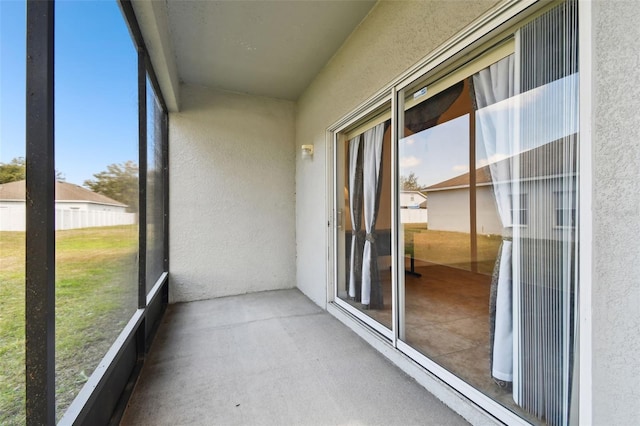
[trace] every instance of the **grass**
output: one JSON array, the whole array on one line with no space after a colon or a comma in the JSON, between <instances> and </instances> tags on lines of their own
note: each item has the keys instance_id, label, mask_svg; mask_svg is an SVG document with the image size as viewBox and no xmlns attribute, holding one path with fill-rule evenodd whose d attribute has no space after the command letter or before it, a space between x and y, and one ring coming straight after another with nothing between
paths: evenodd
<instances>
[{"instance_id":1,"label":"grass","mask_svg":"<svg viewBox=\"0 0 640 426\"><path fill-rule=\"evenodd\" d=\"M56 232L56 393L58 419L70 404L135 310L137 298L137 226L100 227ZM24 423L25 397L24 358L24 277L25 237L23 232L0 232L0 425L19 425ZM469 234L429 230L425 224L405 224L405 231L414 232L415 259L457 266L464 269L472 270L469 253ZM501 240L500 236L478 236L478 261L476 265L478 272L491 274Z\"/></svg>"},{"instance_id":2,"label":"grass","mask_svg":"<svg viewBox=\"0 0 640 426\"><path fill-rule=\"evenodd\" d=\"M77 394L135 310L137 303L137 225L59 231L56 234L56 401L58 418L62 415ZM0 232L0 366L0 425L18 425L24 423L25 399L24 354L25 335L24 328L24 303L25 297L24 282L25 237L23 232Z\"/></svg>"},{"instance_id":3,"label":"grass","mask_svg":"<svg viewBox=\"0 0 640 426\"><path fill-rule=\"evenodd\" d=\"M426 224L404 224L405 233L409 232L413 234L414 246L414 256L416 260L446 265L488 275L492 274L498 252L502 239L501 235L478 235L476 240L477 250L476 262L472 262L471 257L470 235L467 233L444 231L429 230Z\"/></svg>"}]
</instances>

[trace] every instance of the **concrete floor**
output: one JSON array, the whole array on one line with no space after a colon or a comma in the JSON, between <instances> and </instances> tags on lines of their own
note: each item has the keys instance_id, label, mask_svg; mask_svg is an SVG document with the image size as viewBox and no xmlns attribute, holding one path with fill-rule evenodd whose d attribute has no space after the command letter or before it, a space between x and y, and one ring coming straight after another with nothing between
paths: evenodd
<instances>
[{"instance_id":1,"label":"concrete floor","mask_svg":"<svg viewBox=\"0 0 640 426\"><path fill-rule=\"evenodd\" d=\"M251 294L169 306L124 416L120 425L464 425L466 421L439 401L362 340L357 335L294 289Z\"/></svg>"}]
</instances>

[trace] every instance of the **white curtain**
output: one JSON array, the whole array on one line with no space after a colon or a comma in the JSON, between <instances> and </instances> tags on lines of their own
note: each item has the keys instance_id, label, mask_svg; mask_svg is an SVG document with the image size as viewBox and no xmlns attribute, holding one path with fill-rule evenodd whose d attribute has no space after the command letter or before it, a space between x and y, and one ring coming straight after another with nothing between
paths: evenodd
<instances>
[{"instance_id":1,"label":"white curtain","mask_svg":"<svg viewBox=\"0 0 640 426\"><path fill-rule=\"evenodd\" d=\"M382 152L384 129L384 122L364 132L364 136L363 156L364 214L366 234L363 256L362 277L362 285L361 302L364 306L370 304L372 280L372 268L378 268L373 262L377 262L377 256L375 256L375 231L376 207L379 203L378 196L378 190ZM376 286L380 283L372 283Z\"/></svg>"},{"instance_id":2,"label":"white curtain","mask_svg":"<svg viewBox=\"0 0 640 426\"><path fill-rule=\"evenodd\" d=\"M514 135L515 130L514 121L515 112L510 100L515 94L514 55L511 55L472 76L477 109L476 115L477 143L483 144L491 174L493 189L498 211L504 229L503 234L504 239L500 249L497 279L497 293L495 299L495 323L493 332L492 377L510 383L513 379L513 344L512 245L510 228L512 224L513 196L511 163L515 152L516 141Z\"/></svg>"},{"instance_id":3,"label":"white curtain","mask_svg":"<svg viewBox=\"0 0 640 426\"><path fill-rule=\"evenodd\" d=\"M348 295L351 299L355 299L360 286L361 278L361 258L359 255L359 236L361 224L360 216L361 210L359 206L361 202L360 198L362 183L360 175L361 170L358 166L360 139L360 134L349 141L349 199L352 228L350 267Z\"/></svg>"},{"instance_id":4,"label":"white curtain","mask_svg":"<svg viewBox=\"0 0 640 426\"><path fill-rule=\"evenodd\" d=\"M572 383L575 330L575 296L577 292L577 232L578 115L577 2L571 0L557 6L520 29L517 96L515 91L513 57L508 57L473 76L474 92L478 110L476 115L477 141L486 150L498 212L505 230L492 285L492 298L495 302L493 333L492 376L499 381L513 382L513 400L525 410L550 425L565 425L570 423L572 393L576 389Z\"/></svg>"}]
</instances>

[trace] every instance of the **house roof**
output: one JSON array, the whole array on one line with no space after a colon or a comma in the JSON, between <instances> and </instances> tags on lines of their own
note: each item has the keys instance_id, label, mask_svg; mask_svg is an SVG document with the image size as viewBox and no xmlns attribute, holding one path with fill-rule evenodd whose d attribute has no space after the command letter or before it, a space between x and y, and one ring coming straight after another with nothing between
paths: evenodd
<instances>
[{"instance_id":1,"label":"house roof","mask_svg":"<svg viewBox=\"0 0 640 426\"><path fill-rule=\"evenodd\" d=\"M400 190L401 194L416 194L420 196L425 199L428 197L422 192L418 190Z\"/></svg>"},{"instance_id":2,"label":"house roof","mask_svg":"<svg viewBox=\"0 0 640 426\"><path fill-rule=\"evenodd\" d=\"M126 205L103 195L96 193L77 185L65 182L57 181L55 189L55 200L59 202L68 201L86 202L91 203L126 207ZM5 200L24 201L26 190L26 180L0 184L0 200Z\"/></svg>"},{"instance_id":3,"label":"house roof","mask_svg":"<svg viewBox=\"0 0 640 426\"><path fill-rule=\"evenodd\" d=\"M515 161L519 161L520 165L520 179L526 179L550 177L557 176L565 173L565 153L569 150L571 145L574 153L576 148L575 138L564 138L542 145L538 147L521 153L517 155L479 168L475 170L476 178L476 185L487 185L492 183L490 166L499 167L507 167ZM468 187L470 183L470 172L466 173L432 185L423 190L427 192L432 191ZM575 170L577 155L574 154L572 168Z\"/></svg>"},{"instance_id":4,"label":"house roof","mask_svg":"<svg viewBox=\"0 0 640 426\"><path fill-rule=\"evenodd\" d=\"M445 189L452 189L458 187L465 187L469 186L470 180L470 173L466 173L444 181L435 184L425 188L425 191L431 191ZM486 166L476 169L476 185L491 183L490 165L486 165ZM501 160L505 162L509 160Z\"/></svg>"}]
</instances>

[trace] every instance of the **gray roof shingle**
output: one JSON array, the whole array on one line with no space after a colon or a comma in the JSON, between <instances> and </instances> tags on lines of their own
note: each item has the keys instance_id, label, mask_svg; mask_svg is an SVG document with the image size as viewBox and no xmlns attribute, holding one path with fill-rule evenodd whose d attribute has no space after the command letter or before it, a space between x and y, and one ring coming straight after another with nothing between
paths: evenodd
<instances>
[{"instance_id":1,"label":"gray roof shingle","mask_svg":"<svg viewBox=\"0 0 640 426\"><path fill-rule=\"evenodd\" d=\"M56 201L71 201L86 202L126 207L126 205L101 194L96 193L77 185L65 182L56 181L55 196ZM25 201L26 180L0 184L0 200Z\"/></svg>"}]
</instances>

